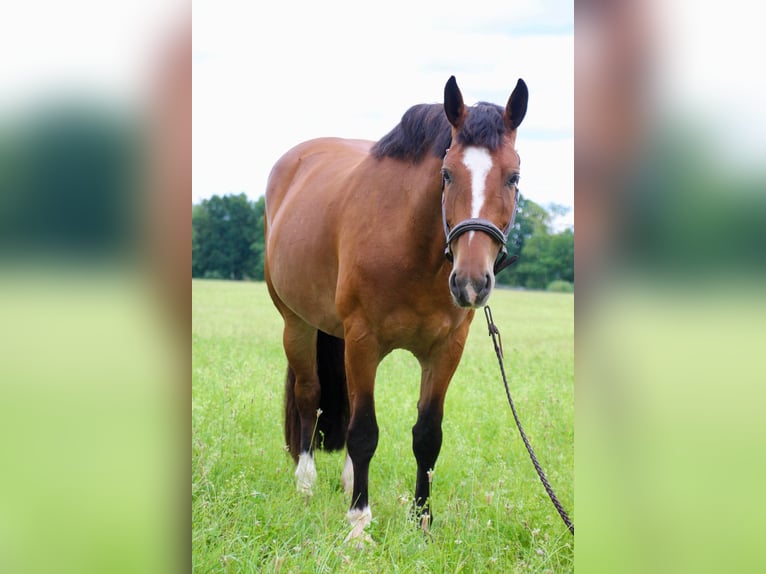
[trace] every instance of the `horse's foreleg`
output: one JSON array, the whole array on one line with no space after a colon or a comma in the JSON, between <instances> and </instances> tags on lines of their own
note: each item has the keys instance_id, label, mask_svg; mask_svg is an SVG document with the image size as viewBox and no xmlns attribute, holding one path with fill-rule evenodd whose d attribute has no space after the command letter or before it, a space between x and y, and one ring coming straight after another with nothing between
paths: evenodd
<instances>
[{"instance_id":1,"label":"horse's foreleg","mask_svg":"<svg viewBox=\"0 0 766 574\"><path fill-rule=\"evenodd\" d=\"M418 403L418 419L412 429L413 441L413 450L417 464L417 471L414 504L414 512L424 528L430 526L432 515L430 507L430 497L433 472L442 444L442 424L444 401L448 386L460 360L467 331L467 327L437 348L427 357L420 358L422 369L420 396Z\"/></svg>"},{"instance_id":2,"label":"horse's foreleg","mask_svg":"<svg viewBox=\"0 0 766 574\"><path fill-rule=\"evenodd\" d=\"M353 465L353 484L351 504L347 517L353 527L346 540L362 536L365 527L372 521L368 495L368 475L370 462L376 449L378 441L378 427L376 419L373 390L375 375L380 358L378 347L370 334L346 330L346 339L345 358L351 417L347 437L347 451Z\"/></svg>"}]
</instances>

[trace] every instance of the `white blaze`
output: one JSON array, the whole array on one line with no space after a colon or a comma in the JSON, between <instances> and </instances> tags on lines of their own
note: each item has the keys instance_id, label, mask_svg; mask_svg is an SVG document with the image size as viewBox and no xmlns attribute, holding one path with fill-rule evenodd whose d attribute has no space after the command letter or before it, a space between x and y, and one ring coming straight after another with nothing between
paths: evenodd
<instances>
[{"instance_id":1,"label":"white blaze","mask_svg":"<svg viewBox=\"0 0 766 574\"><path fill-rule=\"evenodd\" d=\"M471 188L472 192L471 201L471 217L476 218L480 217L480 213L485 201L485 189L487 176L492 166L492 159L487 149L476 147L469 147L465 149L463 156L463 162L471 176Z\"/></svg>"}]
</instances>

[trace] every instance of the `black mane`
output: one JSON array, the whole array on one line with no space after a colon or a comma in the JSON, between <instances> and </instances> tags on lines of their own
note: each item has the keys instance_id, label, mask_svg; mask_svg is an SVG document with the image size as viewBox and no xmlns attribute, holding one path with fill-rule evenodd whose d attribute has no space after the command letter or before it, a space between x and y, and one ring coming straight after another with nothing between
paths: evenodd
<instances>
[{"instance_id":1,"label":"black mane","mask_svg":"<svg viewBox=\"0 0 766 574\"><path fill-rule=\"evenodd\" d=\"M406 111L399 124L373 146L371 153L378 159L388 157L419 162L428 151L435 157L443 158L451 143L451 126L448 121L442 104L418 104ZM503 108L492 103L481 102L467 109L467 116L461 129L458 133L458 141L463 145L473 145L495 150L501 145L506 128L503 118Z\"/></svg>"}]
</instances>

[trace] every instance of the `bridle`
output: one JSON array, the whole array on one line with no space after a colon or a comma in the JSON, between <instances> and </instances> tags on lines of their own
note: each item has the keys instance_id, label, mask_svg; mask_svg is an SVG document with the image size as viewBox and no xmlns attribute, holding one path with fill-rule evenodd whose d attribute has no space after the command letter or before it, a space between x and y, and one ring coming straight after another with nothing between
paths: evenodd
<instances>
[{"instance_id":1,"label":"bridle","mask_svg":"<svg viewBox=\"0 0 766 574\"><path fill-rule=\"evenodd\" d=\"M445 207L445 198L444 193L446 178L442 174L442 220L446 239L445 256L451 264L454 259L451 246L452 242L465 233L471 231L479 231L487 234L502 245L494 264L493 271L495 275L515 262L519 257L518 255L508 256L507 243L510 232L514 224L517 209L518 201L514 201L514 209L508 225L502 230L489 220L481 218L471 218L463 220L451 229L447 222Z\"/></svg>"}]
</instances>

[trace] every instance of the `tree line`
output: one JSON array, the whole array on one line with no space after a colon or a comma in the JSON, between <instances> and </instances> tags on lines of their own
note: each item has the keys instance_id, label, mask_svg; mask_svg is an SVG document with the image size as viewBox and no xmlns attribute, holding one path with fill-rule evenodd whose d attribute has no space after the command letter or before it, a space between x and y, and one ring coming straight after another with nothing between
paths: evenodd
<instances>
[{"instance_id":1,"label":"tree line","mask_svg":"<svg viewBox=\"0 0 766 574\"><path fill-rule=\"evenodd\" d=\"M263 280L264 249L264 221L265 199L261 197L254 201L243 194L215 195L194 205L192 209L192 277L197 278L208 278L242 280ZM510 254L520 254L519 261L499 274L497 280L499 284L535 289L572 290L574 281L574 234L571 228L555 233L551 227L553 216L566 213L561 207L553 206L549 210L520 195L517 216L509 238L508 250Z\"/></svg>"}]
</instances>

